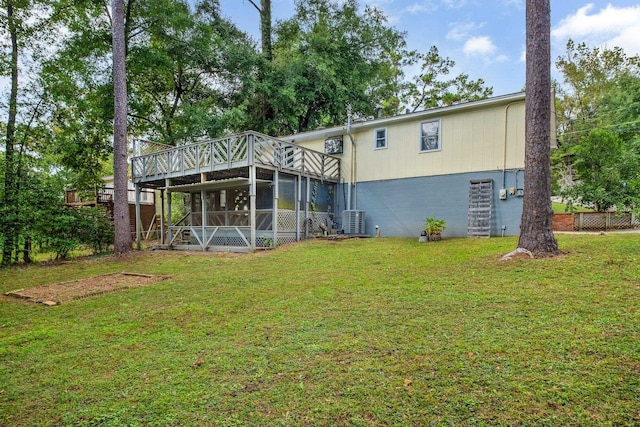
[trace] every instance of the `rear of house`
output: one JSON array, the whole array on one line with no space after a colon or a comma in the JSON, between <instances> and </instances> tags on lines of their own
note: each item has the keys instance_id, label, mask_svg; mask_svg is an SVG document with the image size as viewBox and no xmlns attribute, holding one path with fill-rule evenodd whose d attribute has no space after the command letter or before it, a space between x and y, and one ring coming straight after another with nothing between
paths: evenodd
<instances>
[{"instance_id":1,"label":"rear of house","mask_svg":"<svg viewBox=\"0 0 640 427\"><path fill-rule=\"evenodd\" d=\"M312 149L329 153L341 159L341 187L338 192L337 202L343 223L350 227L353 216L364 217L362 233L373 235L379 227L383 236L419 236L427 217L446 219L447 227L444 236L494 236L519 234L524 182L525 93L517 93L483 100L390 117L357 121L347 126L323 129L289 136L281 139Z\"/></svg>"},{"instance_id":2,"label":"rear of house","mask_svg":"<svg viewBox=\"0 0 640 427\"><path fill-rule=\"evenodd\" d=\"M132 174L138 195L143 188L159 190L162 204L163 243L171 247L207 250L255 250L302 239L321 233L342 232L348 234L414 237L421 235L427 216L446 220L445 237L518 235L524 195L525 93L517 93L483 100L390 117L354 121L346 125L276 138L249 131L238 135L142 154L132 159ZM187 195L190 201L188 214L183 218L171 218L171 196L174 192Z\"/></svg>"}]
</instances>

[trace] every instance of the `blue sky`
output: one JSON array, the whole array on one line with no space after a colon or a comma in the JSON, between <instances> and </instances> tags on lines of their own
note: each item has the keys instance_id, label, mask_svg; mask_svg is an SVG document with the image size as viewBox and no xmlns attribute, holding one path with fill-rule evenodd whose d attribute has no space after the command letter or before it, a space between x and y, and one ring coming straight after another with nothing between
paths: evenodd
<instances>
[{"instance_id":1,"label":"blue sky","mask_svg":"<svg viewBox=\"0 0 640 427\"><path fill-rule=\"evenodd\" d=\"M483 78L494 90L494 96L520 91L525 85L524 49L525 45L525 0L384 0L368 1L360 0L360 5L374 5L382 9L389 19L389 24L406 33L409 48L425 52L433 45L437 46L442 56L447 56L456 62L455 73L468 73L472 79ZM552 62L565 51L566 42L570 38L577 42L585 42L592 46L622 47L629 56L640 54L640 2L623 0L599 1L551 0L552 50ZM239 27L259 41L259 15L248 0L220 0L222 13ZM275 21L292 17L294 0L272 0L272 12ZM554 78L561 78L554 71Z\"/></svg>"}]
</instances>

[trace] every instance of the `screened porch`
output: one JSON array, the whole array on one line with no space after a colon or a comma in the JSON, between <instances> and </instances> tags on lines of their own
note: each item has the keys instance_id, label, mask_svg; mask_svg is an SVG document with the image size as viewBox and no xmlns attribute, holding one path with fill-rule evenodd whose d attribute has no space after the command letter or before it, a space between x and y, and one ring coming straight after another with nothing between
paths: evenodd
<instances>
[{"instance_id":1,"label":"screened porch","mask_svg":"<svg viewBox=\"0 0 640 427\"><path fill-rule=\"evenodd\" d=\"M144 187L159 190L162 208L161 223L161 245L167 248L212 251L251 251L297 241L335 228L336 197L340 166L338 158L308 149L254 132L245 133L184 146L157 149L157 144L144 144L146 150L141 150L132 160L132 178L138 195ZM178 218L172 218L172 205L177 193L187 208L185 214Z\"/></svg>"}]
</instances>

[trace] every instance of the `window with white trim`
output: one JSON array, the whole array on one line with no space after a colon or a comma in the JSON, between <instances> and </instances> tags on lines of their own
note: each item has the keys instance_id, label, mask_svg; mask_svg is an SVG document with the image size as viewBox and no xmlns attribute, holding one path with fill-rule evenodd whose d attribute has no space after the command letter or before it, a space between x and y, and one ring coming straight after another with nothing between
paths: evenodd
<instances>
[{"instance_id":1,"label":"window with white trim","mask_svg":"<svg viewBox=\"0 0 640 427\"><path fill-rule=\"evenodd\" d=\"M379 128L381 129L377 129L374 131L375 141L375 149L382 149L387 148L387 129L385 128Z\"/></svg>"},{"instance_id":2,"label":"window with white trim","mask_svg":"<svg viewBox=\"0 0 640 427\"><path fill-rule=\"evenodd\" d=\"M440 126L440 118L435 120L425 121L420 124L420 152L437 151L441 149Z\"/></svg>"}]
</instances>

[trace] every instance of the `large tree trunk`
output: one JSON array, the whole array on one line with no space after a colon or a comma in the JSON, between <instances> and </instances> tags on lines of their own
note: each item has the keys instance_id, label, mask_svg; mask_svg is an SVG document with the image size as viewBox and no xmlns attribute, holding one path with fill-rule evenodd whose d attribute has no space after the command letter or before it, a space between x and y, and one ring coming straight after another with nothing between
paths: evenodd
<instances>
[{"instance_id":1,"label":"large tree trunk","mask_svg":"<svg viewBox=\"0 0 640 427\"><path fill-rule=\"evenodd\" d=\"M112 26L113 48L114 114L114 210L115 238L114 249L116 254L123 254L132 250L132 245L128 201L128 173L127 150L127 100L125 55L124 0L112 0L113 22Z\"/></svg>"},{"instance_id":2,"label":"large tree trunk","mask_svg":"<svg viewBox=\"0 0 640 427\"><path fill-rule=\"evenodd\" d=\"M261 83L265 82L269 73L269 68L271 67L273 58L272 35L272 23L271 0L260 0L260 7L254 0L250 0L250 2L260 14L260 23L261 39L262 55L265 61L258 73L258 81ZM269 133L269 125L275 117L273 108L269 101L268 96L262 88L258 95L259 101L262 105L262 110L259 119L262 132Z\"/></svg>"},{"instance_id":3,"label":"large tree trunk","mask_svg":"<svg viewBox=\"0 0 640 427\"><path fill-rule=\"evenodd\" d=\"M551 88L550 63L550 7L549 0L527 0L526 7L526 91L525 114L526 127L525 134L525 176L523 210L521 221L521 230L518 247L529 251L538 258L559 253L557 242L552 231L552 212L550 196L551 181L550 160Z\"/></svg>"},{"instance_id":4,"label":"large tree trunk","mask_svg":"<svg viewBox=\"0 0 640 427\"><path fill-rule=\"evenodd\" d=\"M12 260L12 253L19 237L18 223L18 195L16 189L17 161L15 149L15 130L17 114L18 68L18 51L17 28L12 1L7 1L7 22L10 35L11 47L11 57L10 61L11 73L11 82L8 117L7 118L5 148L5 167L4 200L5 208L2 219L4 239L2 257L2 264L10 264Z\"/></svg>"},{"instance_id":5,"label":"large tree trunk","mask_svg":"<svg viewBox=\"0 0 640 427\"><path fill-rule=\"evenodd\" d=\"M273 58L272 43L272 21L271 4L271 0L261 0L261 7L260 11L261 21L261 35L262 53L267 61L271 62Z\"/></svg>"}]
</instances>

